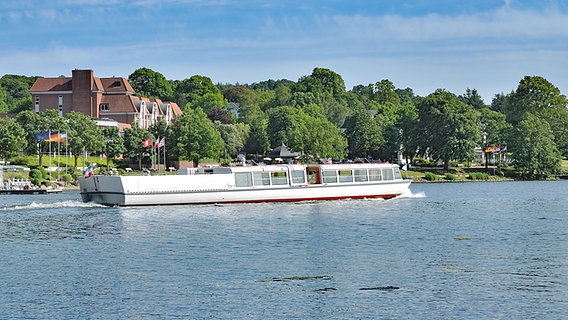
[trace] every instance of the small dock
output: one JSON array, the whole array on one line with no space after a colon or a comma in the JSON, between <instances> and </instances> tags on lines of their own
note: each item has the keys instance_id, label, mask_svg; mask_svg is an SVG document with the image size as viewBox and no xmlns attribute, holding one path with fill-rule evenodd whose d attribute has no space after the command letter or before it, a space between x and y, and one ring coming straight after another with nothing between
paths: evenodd
<instances>
[{"instance_id":1,"label":"small dock","mask_svg":"<svg viewBox=\"0 0 568 320\"><path fill-rule=\"evenodd\" d=\"M39 194L44 194L59 193L63 192L63 189L0 189L0 195L15 194L24 195L28 194L32 195Z\"/></svg>"}]
</instances>

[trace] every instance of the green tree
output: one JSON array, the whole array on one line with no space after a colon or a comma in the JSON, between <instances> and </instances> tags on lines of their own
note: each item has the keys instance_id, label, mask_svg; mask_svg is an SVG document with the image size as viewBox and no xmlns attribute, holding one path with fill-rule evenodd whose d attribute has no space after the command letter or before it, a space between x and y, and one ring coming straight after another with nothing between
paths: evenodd
<instances>
[{"instance_id":1,"label":"green tree","mask_svg":"<svg viewBox=\"0 0 568 320\"><path fill-rule=\"evenodd\" d=\"M247 87L243 86L233 86L223 90L223 96L227 101L237 103L243 105L249 105L257 103L257 99L255 91Z\"/></svg>"},{"instance_id":2,"label":"green tree","mask_svg":"<svg viewBox=\"0 0 568 320\"><path fill-rule=\"evenodd\" d=\"M558 174L561 168L561 156L554 142L554 136L549 124L545 121L534 115L526 112L525 119L520 121L515 127L510 137L509 150L512 154L516 168L520 171L523 176L530 179L545 179L551 176Z\"/></svg>"},{"instance_id":3,"label":"green tree","mask_svg":"<svg viewBox=\"0 0 568 320\"><path fill-rule=\"evenodd\" d=\"M215 95L220 95L222 101L223 99L222 94L218 87L214 85L210 78L205 76L195 75L190 78L175 82L174 85L174 98L178 105L183 106L187 105L188 103L195 107L196 107L193 102L209 93Z\"/></svg>"},{"instance_id":4,"label":"green tree","mask_svg":"<svg viewBox=\"0 0 568 320\"><path fill-rule=\"evenodd\" d=\"M144 157L149 155L150 147L145 147L142 143L149 138L153 139L152 134L147 130L140 127L137 123L132 123L131 128L126 128L124 131L124 144L126 151L124 154L128 158L137 160L138 167L141 171L142 167L142 161Z\"/></svg>"},{"instance_id":5,"label":"green tree","mask_svg":"<svg viewBox=\"0 0 568 320\"><path fill-rule=\"evenodd\" d=\"M173 92L172 86L168 80L160 73L147 68L139 68L132 73L128 78L129 82L137 93L143 96L146 96L158 98L165 100L172 100Z\"/></svg>"},{"instance_id":6,"label":"green tree","mask_svg":"<svg viewBox=\"0 0 568 320\"><path fill-rule=\"evenodd\" d=\"M194 109L201 108L206 114L210 111L215 108L225 109L226 110L228 103L224 98L220 92L215 93L206 93L202 96L196 98L187 104L185 109L190 108Z\"/></svg>"},{"instance_id":7,"label":"green tree","mask_svg":"<svg viewBox=\"0 0 568 320\"><path fill-rule=\"evenodd\" d=\"M218 121L221 123L228 124L233 124L234 122L233 118L229 112L227 110L216 107L207 112L207 115L209 119L213 122Z\"/></svg>"},{"instance_id":8,"label":"green tree","mask_svg":"<svg viewBox=\"0 0 568 320\"><path fill-rule=\"evenodd\" d=\"M219 133L224 143L223 151L222 153L224 158L227 159L232 158L238 154L236 153L243 149L248 133L249 128L248 125L240 123L235 125L231 124L224 124L218 121L213 122L215 128Z\"/></svg>"},{"instance_id":9,"label":"green tree","mask_svg":"<svg viewBox=\"0 0 568 320\"><path fill-rule=\"evenodd\" d=\"M126 149L124 145L124 140L122 136L121 136L117 127L105 127L102 132L103 137L105 142L103 150L106 156L107 168L109 167L109 159L115 159L125 153Z\"/></svg>"},{"instance_id":10,"label":"green tree","mask_svg":"<svg viewBox=\"0 0 568 320\"><path fill-rule=\"evenodd\" d=\"M373 157L377 155L378 150L384 145L385 141L382 135L381 129L371 116L367 110L363 108L358 108L353 113L346 121L344 134L348 142L348 148L349 156L352 158L360 157L365 158L369 156Z\"/></svg>"},{"instance_id":11,"label":"green tree","mask_svg":"<svg viewBox=\"0 0 568 320\"><path fill-rule=\"evenodd\" d=\"M315 67L311 75L300 78L294 88L293 93L299 92L312 93L315 98L313 102L324 107L325 112L327 119L338 126L342 126L346 118L350 114L345 99L345 85L342 77L338 74L328 69Z\"/></svg>"},{"instance_id":12,"label":"green tree","mask_svg":"<svg viewBox=\"0 0 568 320\"><path fill-rule=\"evenodd\" d=\"M525 118L524 113L531 113L538 116L545 110L553 108L566 108L567 102L566 97L560 93L560 90L547 80L539 76L525 76L519 83L517 88L506 101L503 109L508 121L514 124Z\"/></svg>"},{"instance_id":13,"label":"green tree","mask_svg":"<svg viewBox=\"0 0 568 320\"><path fill-rule=\"evenodd\" d=\"M0 144L3 148L0 148L0 158L4 161L8 161L12 157L18 154L27 144L26 136L24 130L14 119L8 118L0 118Z\"/></svg>"},{"instance_id":14,"label":"green tree","mask_svg":"<svg viewBox=\"0 0 568 320\"><path fill-rule=\"evenodd\" d=\"M245 143L244 149L247 153L254 154L263 154L270 149L270 145L268 133L268 127L269 123L267 115L262 111L258 105L244 105L240 107L239 122L246 124L250 127L249 135Z\"/></svg>"},{"instance_id":15,"label":"green tree","mask_svg":"<svg viewBox=\"0 0 568 320\"><path fill-rule=\"evenodd\" d=\"M400 105L400 99L398 95L395 90L396 89L393 83L386 79L380 81L375 83L374 88L373 100L377 102L380 105Z\"/></svg>"},{"instance_id":16,"label":"green tree","mask_svg":"<svg viewBox=\"0 0 568 320\"><path fill-rule=\"evenodd\" d=\"M496 111L505 114L506 110L507 99L511 96L510 95L506 95L503 93L499 93L501 94L496 94L492 100L491 104L489 108L494 111Z\"/></svg>"},{"instance_id":17,"label":"green tree","mask_svg":"<svg viewBox=\"0 0 568 320\"><path fill-rule=\"evenodd\" d=\"M458 96L458 99L462 102L473 107L474 109L478 109L485 108L486 106L483 100L476 89L473 89L467 88L465 94L463 95Z\"/></svg>"},{"instance_id":18,"label":"green tree","mask_svg":"<svg viewBox=\"0 0 568 320\"><path fill-rule=\"evenodd\" d=\"M396 88L395 91L399 97L401 105L404 105L411 104L416 106L420 103L421 97L414 95L414 91L410 88L400 89Z\"/></svg>"},{"instance_id":19,"label":"green tree","mask_svg":"<svg viewBox=\"0 0 568 320\"><path fill-rule=\"evenodd\" d=\"M542 111L540 115L542 119L547 121L553 131L555 144L563 156L566 157L568 156L568 110L566 107L558 106L556 107L550 108Z\"/></svg>"},{"instance_id":20,"label":"green tree","mask_svg":"<svg viewBox=\"0 0 568 320\"><path fill-rule=\"evenodd\" d=\"M487 146L507 145L507 138L508 134L512 127L512 125L506 121L506 116L500 112L494 111L486 107L478 110L479 114L479 119L481 126L482 134L485 133L485 142Z\"/></svg>"},{"instance_id":21,"label":"green tree","mask_svg":"<svg viewBox=\"0 0 568 320\"><path fill-rule=\"evenodd\" d=\"M505 101L505 113L509 122L516 124L519 120L525 118L525 113L530 113L542 119L546 120L551 127L557 147L561 150L562 154L567 155L568 143L568 112L567 108L568 102L566 96L561 94L560 90L544 78L537 76L526 76L520 81L516 90Z\"/></svg>"},{"instance_id":22,"label":"green tree","mask_svg":"<svg viewBox=\"0 0 568 320\"><path fill-rule=\"evenodd\" d=\"M297 151L305 150L305 138L308 134L308 128L307 128L303 118L303 112L298 108L286 106L274 108L269 110L268 115L269 121L268 132L271 146L273 147L278 146L284 143L292 150Z\"/></svg>"},{"instance_id":23,"label":"green tree","mask_svg":"<svg viewBox=\"0 0 568 320\"><path fill-rule=\"evenodd\" d=\"M17 115L16 120L25 132L27 142L27 146L23 149L28 155L37 154L39 159L39 165L42 166L43 162L43 156L51 151L55 151L51 147L54 145L48 140L36 140L36 134L41 133L54 133L68 131L68 125L55 109L49 109L38 114L30 110L28 110L21 112Z\"/></svg>"},{"instance_id":24,"label":"green tree","mask_svg":"<svg viewBox=\"0 0 568 320\"><path fill-rule=\"evenodd\" d=\"M323 116L318 117L304 113L304 118L305 126L309 128L305 140L303 153L309 155L315 156L317 158L330 158L340 160L347 156L347 140L343 135L340 128L328 120Z\"/></svg>"},{"instance_id":25,"label":"green tree","mask_svg":"<svg viewBox=\"0 0 568 320\"><path fill-rule=\"evenodd\" d=\"M419 123L421 139L421 146L423 150L427 150L432 157L443 162L445 171L449 169L449 164L450 160L471 160L474 155L474 148L478 145L481 140L480 129L478 125L478 118L473 108L459 101L455 95L442 89L438 89L433 93L423 99L418 108L420 121Z\"/></svg>"},{"instance_id":26,"label":"green tree","mask_svg":"<svg viewBox=\"0 0 568 320\"><path fill-rule=\"evenodd\" d=\"M7 97L6 91L0 86L0 114L7 113L8 113L8 104L6 103Z\"/></svg>"},{"instance_id":27,"label":"green tree","mask_svg":"<svg viewBox=\"0 0 568 320\"><path fill-rule=\"evenodd\" d=\"M165 137L168 133L168 125L166 121L164 120L160 120L160 121L154 124L148 129L153 137L159 138L160 137Z\"/></svg>"},{"instance_id":28,"label":"green tree","mask_svg":"<svg viewBox=\"0 0 568 320\"><path fill-rule=\"evenodd\" d=\"M370 101L371 102L374 98L374 86L373 84L369 84L367 85L360 85L354 86L352 90L350 92L354 94L367 109L369 108Z\"/></svg>"},{"instance_id":29,"label":"green tree","mask_svg":"<svg viewBox=\"0 0 568 320\"><path fill-rule=\"evenodd\" d=\"M7 113L18 113L25 110L32 110L32 102L29 90L37 78L38 77L30 77L14 75L4 75L0 80L0 86L6 91L6 97L5 101L7 106ZM0 105L2 100L0 97Z\"/></svg>"},{"instance_id":30,"label":"green tree","mask_svg":"<svg viewBox=\"0 0 568 320\"><path fill-rule=\"evenodd\" d=\"M97 153L102 151L105 142L101 131L93 120L88 116L78 112L72 111L64 115L65 121L69 125L68 136L68 143L70 152L74 155L74 166L77 167L78 163L78 157L85 153L89 154L90 152Z\"/></svg>"},{"instance_id":31,"label":"green tree","mask_svg":"<svg viewBox=\"0 0 568 320\"><path fill-rule=\"evenodd\" d=\"M342 98L345 93L345 86L344 81L340 75L328 69L322 68L314 68L311 75L300 78L296 86L296 91L307 92L313 92L316 96L321 93L325 93L329 94L335 98L338 99Z\"/></svg>"},{"instance_id":32,"label":"green tree","mask_svg":"<svg viewBox=\"0 0 568 320\"><path fill-rule=\"evenodd\" d=\"M40 125L41 121L40 116L31 110L27 110L21 112L17 114L16 120L20 126L24 129L26 140L27 142L24 147L24 152L30 155L34 154L38 154L38 141L36 141L36 133L40 133Z\"/></svg>"},{"instance_id":33,"label":"green tree","mask_svg":"<svg viewBox=\"0 0 568 320\"><path fill-rule=\"evenodd\" d=\"M400 129L399 134L399 140L402 150L403 156L406 160L406 163L411 163L414 156L419 145L419 140L416 133L417 132L419 120L418 115L418 110L412 102L409 101L402 105L399 111L399 114L397 126Z\"/></svg>"},{"instance_id":34,"label":"green tree","mask_svg":"<svg viewBox=\"0 0 568 320\"><path fill-rule=\"evenodd\" d=\"M174 151L181 160L192 160L197 167L201 158L207 158L218 159L223 149L223 141L219 133L214 128L212 123L202 109L198 108L196 109L186 109L181 117L176 118L174 123L175 137L175 147Z\"/></svg>"}]
</instances>

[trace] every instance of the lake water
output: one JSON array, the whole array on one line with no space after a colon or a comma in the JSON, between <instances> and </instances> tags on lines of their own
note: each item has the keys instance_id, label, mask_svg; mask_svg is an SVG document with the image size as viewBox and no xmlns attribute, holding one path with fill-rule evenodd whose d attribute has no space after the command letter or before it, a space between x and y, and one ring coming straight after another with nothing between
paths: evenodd
<instances>
[{"instance_id":1,"label":"lake water","mask_svg":"<svg viewBox=\"0 0 568 320\"><path fill-rule=\"evenodd\" d=\"M26 196L0 195L0 319L555 319L568 318L568 181L545 182L503 182L412 184L412 193L399 199L288 203L112 208L82 203L76 190L60 194Z\"/></svg>"}]
</instances>

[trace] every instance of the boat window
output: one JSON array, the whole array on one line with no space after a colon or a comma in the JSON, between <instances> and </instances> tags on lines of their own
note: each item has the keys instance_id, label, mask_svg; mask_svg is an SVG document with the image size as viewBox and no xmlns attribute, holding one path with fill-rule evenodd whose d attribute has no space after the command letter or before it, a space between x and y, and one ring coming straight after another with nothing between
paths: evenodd
<instances>
[{"instance_id":1,"label":"boat window","mask_svg":"<svg viewBox=\"0 0 568 320\"><path fill-rule=\"evenodd\" d=\"M256 186L258 186L265 185L263 186L270 185L270 176L268 172L254 172L253 175L254 185Z\"/></svg>"},{"instance_id":2,"label":"boat window","mask_svg":"<svg viewBox=\"0 0 568 320\"><path fill-rule=\"evenodd\" d=\"M292 173L292 182L296 184L303 183L305 183L305 179L304 172L303 170L293 170Z\"/></svg>"},{"instance_id":3,"label":"boat window","mask_svg":"<svg viewBox=\"0 0 568 320\"><path fill-rule=\"evenodd\" d=\"M387 168L389 169L382 169L382 172L384 180L394 180L393 172L392 168Z\"/></svg>"},{"instance_id":4,"label":"boat window","mask_svg":"<svg viewBox=\"0 0 568 320\"><path fill-rule=\"evenodd\" d=\"M365 169L355 169L354 171L355 175L354 176L356 182L364 182L368 181L367 170Z\"/></svg>"},{"instance_id":5,"label":"boat window","mask_svg":"<svg viewBox=\"0 0 568 320\"><path fill-rule=\"evenodd\" d=\"M369 169L369 180L372 181L380 181L382 180L381 169Z\"/></svg>"},{"instance_id":6,"label":"boat window","mask_svg":"<svg viewBox=\"0 0 568 320\"><path fill-rule=\"evenodd\" d=\"M326 183L337 183L337 171L335 170L324 170L323 173L323 182Z\"/></svg>"},{"instance_id":7,"label":"boat window","mask_svg":"<svg viewBox=\"0 0 568 320\"><path fill-rule=\"evenodd\" d=\"M284 185L288 184L286 173L287 172L272 172L271 175L272 185Z\"/></svg>"},{"instance_id":8,"label":"boat window","mask_svg":"<svg viewBox=\"0 0 568 320\"><path fill-rule=\"evenodd\" d=\"M395 180L399 180L402 179L402 176L399 168L393 168L394 174L394 176Z\"/></svg>"},{"instance_id":9,"label":"boat window","mask_svg":"<svg viewBox=\"0 0 568 320\"><path fill-rule=\"evenodd\" d=\"M250 173L248 172L241 172L239 173L235 173L235 185L238 187L248 187L252 186L252 178Z\"/></svg>"},{"instance_id":10,"label":"boat window","mask_svg":"<svg viewBox=\"0 0 568 320\"><path fill-rule=\"evenodd\" d=\"M338 171L339 177L339 182L353 182L353 174L352 170L340 170Z\"/></svg>"}]
</instances>

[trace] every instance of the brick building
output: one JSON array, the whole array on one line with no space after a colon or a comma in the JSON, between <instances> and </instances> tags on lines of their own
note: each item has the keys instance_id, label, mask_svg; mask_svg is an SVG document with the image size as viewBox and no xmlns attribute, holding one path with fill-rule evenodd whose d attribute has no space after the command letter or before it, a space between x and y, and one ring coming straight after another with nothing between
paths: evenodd
<instances>
[{"instance_id":1,"label":"brick building","mask_svg":"<svg viewBox=\"0 0 568 320\"><path fill-rule=\"evenodd\" d=\"M134 123L138 124L141 128L146 128L164 119L169 124L177 117L181 115L182 111L176 103L170 102L164 102L159 99L138 97L130 84L126 79L121 77L101 78L95 77L92 70L82 70L74 69L71 77L45 78L38 78L30 90L35 113L51 109L58 109L60 116L72 111L80 112L98 121L99 125L104 126L115 122L120 127L127 127Z\"/></svg>"}]
</instances>

